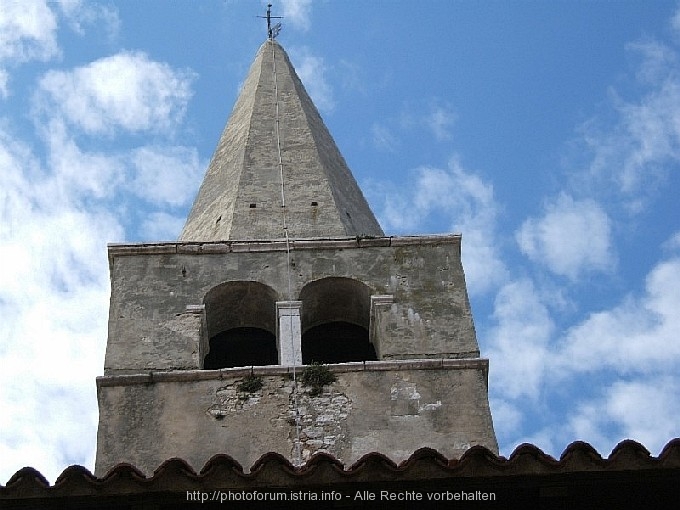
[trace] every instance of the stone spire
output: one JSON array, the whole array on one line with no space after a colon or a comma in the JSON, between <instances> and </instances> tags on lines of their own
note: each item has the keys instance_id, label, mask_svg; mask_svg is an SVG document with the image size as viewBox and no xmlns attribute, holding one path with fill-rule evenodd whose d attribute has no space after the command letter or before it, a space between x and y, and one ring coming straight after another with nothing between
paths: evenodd
<instances>
[{"instance_id":1,"label":"stone spire","mask_svg":"<svg viewBox=\"0 0 680 510\"><path fill-rule=\"evenodd\" d=\"M312 101L303 86L283 48L274 39L269 39L259 49L212 159L180 237L180 241L208 241L262 239L285 238L284 224L290 238L384 236L383 232Z\"/></svg>"}]
</instances>

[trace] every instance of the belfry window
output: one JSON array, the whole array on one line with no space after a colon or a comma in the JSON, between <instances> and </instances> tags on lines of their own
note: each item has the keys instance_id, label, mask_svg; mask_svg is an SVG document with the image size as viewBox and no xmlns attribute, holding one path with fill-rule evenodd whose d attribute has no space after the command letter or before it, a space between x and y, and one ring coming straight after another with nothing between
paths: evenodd
<instances>
[{"instance_id":1,"label":"belfry window","mask_svg":"<svg viewBox=\"0 0 680 510\"><path fill-rule=\"evenodd\" d=\"M304 364L317 363L338 363L354 361L365 361L377 359L374 347L369 341L370 303L370 289L361 282L348 278L329 277L309 283L302 290L299 297L302 302L302 360Z\"/></svg>"},{"instance_id":2,"label":"belfry window","mask_svg":"<svg viewBox=\"0 0 680 510\"><path fill-rule=\"evenodd\" d=\"M276 294L274 290L261 283L249 281L225 282L211 289L204 298L206 311L207 333L209 340L209 352L203 356L203 369L213 369L259 365L273 365L278 363L278 354L276 346Z\"/></svg>"}]
</instances>

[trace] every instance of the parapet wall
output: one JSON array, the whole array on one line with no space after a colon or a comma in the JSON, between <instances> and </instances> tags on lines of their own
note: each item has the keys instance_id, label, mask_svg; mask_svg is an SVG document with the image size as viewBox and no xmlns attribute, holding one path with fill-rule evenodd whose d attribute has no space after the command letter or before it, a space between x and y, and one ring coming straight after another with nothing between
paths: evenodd
<instances>
[{"instance_id":1,"label":"parapet wall","mask_svg":"<svg viewBox=\"0 0 680 510\"><path fill-rule=\"evenodd\" d=\"M228 453L244 467L252 466L258 458L268 452L280 453L294 462L299 458L304 462L317 452L329 452L348 466L367 453L379 451L397 462L407 459L418 448L431 447L451 458L456 458L472 446L481 445L498 452L487 397L488 361L483 359L452 360L440 359L393 362L371 362L328 365L338 378L317 396L298 381L304 367L296 367L296 384L292 378L293 367L274 366L202 371L153 372L148 374L105 376L97 379L100 415L96 472L101 475L119 462L128 462L149 474L166 459L176 457L184 458L197 469L216 453ZM239 390L240 383L251 374L262 378L262 388L252 392ZM299 414L300 428L296 427L296 410Z\"/></svg>"}]
</instances>

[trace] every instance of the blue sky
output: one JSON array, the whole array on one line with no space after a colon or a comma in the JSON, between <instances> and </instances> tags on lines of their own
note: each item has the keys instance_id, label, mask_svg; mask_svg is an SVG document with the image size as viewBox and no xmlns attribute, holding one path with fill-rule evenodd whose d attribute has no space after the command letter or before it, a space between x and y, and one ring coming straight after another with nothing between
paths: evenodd
<instances>
[{"instance_id":1,"label":"blue sky","mask_svg":"<svg viewBox=\"0 0 680 510\"><path fill-rule=\"evenodd\" d=\"M670 438L680 436L680 245L680 17L677 2L388 1L275 1L274 13L286 16L280 38L387 234L463 233L463 259L482 356L490 358L489 396L502 455L528 440L556 457L572 440L588 441L606 456L621 439L634 438L656 455ZM106 242L175 240L249 66L265 36L263 15L266 2L234 0L106 2L0 0L0 341L0 484L25 464L37 467L52 481L70 463L93 467L97 415L94 378L103 371L109 290Z\"/></svg>"}]
</instances>

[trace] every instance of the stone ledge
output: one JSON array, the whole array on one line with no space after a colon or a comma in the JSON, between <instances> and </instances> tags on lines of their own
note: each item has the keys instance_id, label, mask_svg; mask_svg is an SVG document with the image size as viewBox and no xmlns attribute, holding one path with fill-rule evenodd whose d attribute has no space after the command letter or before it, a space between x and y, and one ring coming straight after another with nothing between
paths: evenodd
<instances>
[{"instance_id":1,"label":"stone ledge","mask_svg":"<svg viewBox=\"0 0 680 510\"><path fill-rule=\"evenodd\" d=\"M155 371L133 374L111 374L97 377L97 387L122 386L149 384L160 382L180 382L229 379L239 377L244 377L252 374L263 376L292 376L294 371L300 375L306 366L292 366L270 365L221 369L217 370L189 370ZM337 373L412 370L457 370L474 369L488 371L489 361L483 358L465 359L416 359L392 361L373 361L332 364L326 365L330 371Z\"/></svg>"},{"instance_id":2,"label":"stone ledge","mask_svg":"<svg viewBox=\"0 0 680 510\"><path fill-rule=\"evenodd\" d=\"M395 353L383 358L383 361L417 360L434 360L434 361L443 359L445 360L454 359L458 360L463 359L474 359L480 357L480 352L476 349L475 351L457 352L444 353L440 352L432 355L423 355L406 352L401 352Z\"/></svg>"},{"instance_id":3,"label":"stone ledge","mask_svg":"<svg viewBox=\"0 0 680 510\"><path fill-rule=\"evenodd\" d=\"M185 246L190 246L196 250L194 253L198 254L203 253L222 253L229 252L233 251L230 244L226 243L217 242L204 245L194 244L190 244L186 243ZM144 253L143 249L140 253ZM178 247L181 246L178 242Z\"/></svg>"},{"instance_id":4,"label":"stone ledge","mask_svg":"<svg viewBox=\"0 0 680 510\"><path fill-rule=\"evenodd\" d=\"M272 241L236 241L229 243L231 252L257 252L280 251L286 251L287 249L285 240L274 240Z\"/></svg>"},{"instance_id":5,"label":"stone ledge","mask_svg":"<svg viewBox=\"0 0 680 510\"><path fill-rule=\"evenodd\" d=\"M270 252L287 251L286 241L280 238L270 240L240 240L209 242L195 242L191 241L183 242L137 243L130 244L120 243L108 243L108 251L109 259L118 256L161 254L212 254L250 252ZM289 244L290 251L328 249L332 250L379 247L398 247L447 244L460 246L461 234L448 234L444 235L367 237L292 239Z\"/></svg>"},{"instance_id":6,"label":"stone ledge","mask_svg":"<svg viewBox=\"0 0 680 510\"><path fill-rule=\"evenodd\" d=\"M304 240L306 239L291 240L290 244L291 246L291 250L316 249L351 249L360 247L357 238L346 238L344 239L314 239Z\"/></svg>"}]
</instances>

